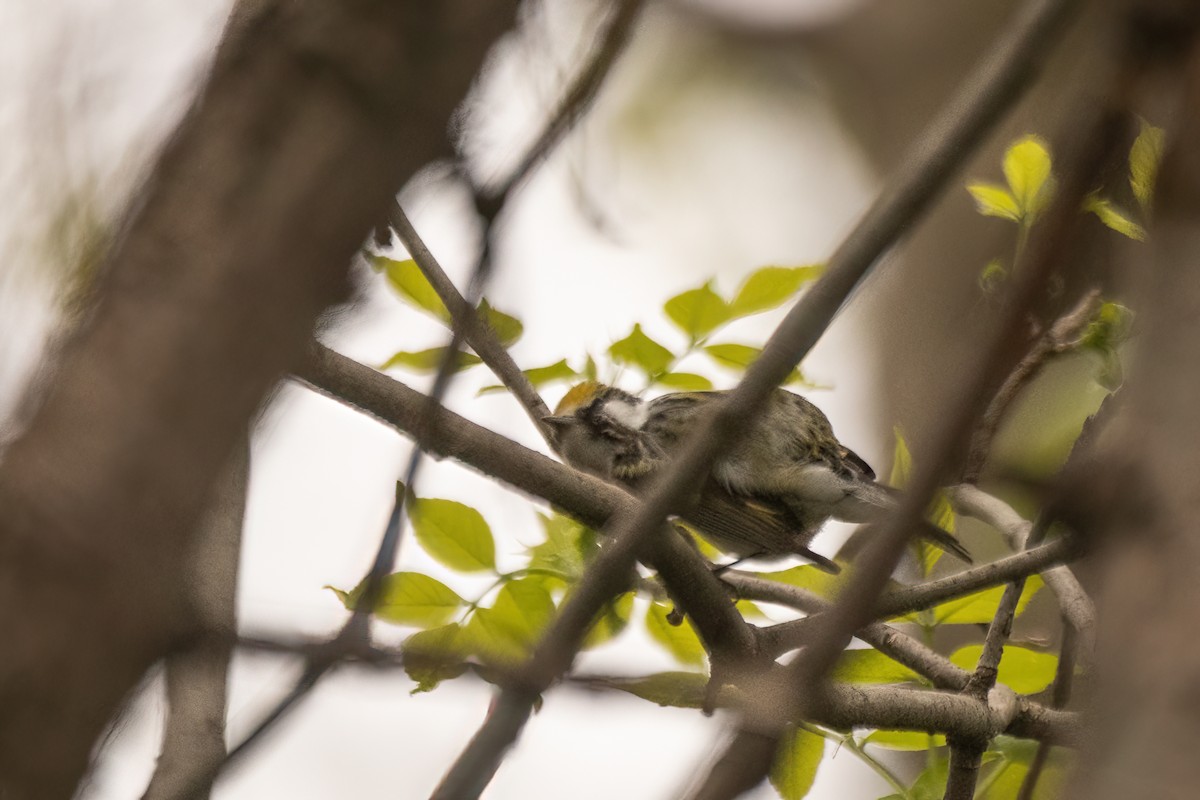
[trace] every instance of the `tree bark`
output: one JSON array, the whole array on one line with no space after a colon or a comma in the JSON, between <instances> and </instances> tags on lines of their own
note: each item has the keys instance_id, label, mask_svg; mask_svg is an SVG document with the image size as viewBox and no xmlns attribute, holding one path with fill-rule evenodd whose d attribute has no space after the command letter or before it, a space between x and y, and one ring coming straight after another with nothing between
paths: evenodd
<instances>
[{"instance_id":1,"label":"tree bark","mask_svg":"<svg viewBox=\"0 0 1200 800\"><path fill-rule=\"evenodd\" d=\"M0 628L6 644L0 679L0 797L69 798L84 771L92 744L118 705L148 667L186 631L181 571L210 487L260 403L284 372L301 364L318 314L347 295L346 266L403 182L429 160L446 152L445 126L491 42L511 24L515 2L348 0L342 3L270 1L244 7L194 106L165 147L149 180L130 207L108 256L90 317L59 351L54 369L43 377L39 409L0 465Z\"/></svg>"}]
</instances>

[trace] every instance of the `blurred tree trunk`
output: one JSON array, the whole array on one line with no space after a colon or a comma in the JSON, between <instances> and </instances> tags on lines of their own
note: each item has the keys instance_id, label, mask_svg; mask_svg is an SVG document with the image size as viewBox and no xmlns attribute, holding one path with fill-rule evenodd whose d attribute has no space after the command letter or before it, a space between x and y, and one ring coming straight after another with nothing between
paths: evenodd
<instances>
[{"instance_id":1,"label":"blurred tree trunk","mask_svg":"<svg viewBox=\"0 0 1200 800\"><path fill-rule=\"evenodd\" d=\"M1200 15L1195 11L1171 32L1194 37L1181 91L1178 72L1162 70L1170 83L1156 87L1170 95L1176 118L1162 165L1149 239L1129 270L1138 283L1134 303L1139 315L1139 332L1126 386L1120 393L1121 411L1098 443L1094 460L1071 479L1070 507L1080 515L1083 531L1095 538L1103 607L1097 677L1090 699L1089 745L1084 751L1071 797L1099 800L1134 797L1192 798L1200 786L1200 705L1197 701L1200 649L1195 625L1200 609L1200 434L1196 412L1200 391L1200 155L1200 50L1194 43Z\"/></svg>"},{"instance_id":2,"label":"blurred tree trunk","mask_svg":"<svg viewBox=\"0 0 1200 800\"><path fill-rule=\"evenodd\" d=\"M183 569L205 501L256 409L281 375L302 363L318 314L347 295L347 265L404 181L430 160L447 152L446 125L494 38L511 25L515 2L351 0L340 3L257 1L243 7L192 110L169 141L144 188L131 205L97 284L95 310L63 346L41 384L40 406L0 467L0 632L7 644L0 674L0 792L7 799L70 797L86 767L90 750L107 721L150 664L187 633Z\"/></svg>"}]
</instances>

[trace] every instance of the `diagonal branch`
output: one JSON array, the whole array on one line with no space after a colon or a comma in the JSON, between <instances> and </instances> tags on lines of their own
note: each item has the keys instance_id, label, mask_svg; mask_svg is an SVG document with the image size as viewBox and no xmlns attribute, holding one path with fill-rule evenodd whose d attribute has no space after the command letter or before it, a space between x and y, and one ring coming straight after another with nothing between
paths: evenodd
<instances>
[{"instance_id":1,"label":"diagonal branch","mask_svg":"<svg viewBox=\"0 0 1200 800\"><path fill-rule=\"evenodd\" d=\"M601 528L611 517L632 511L638 501L625 490L571 468L440 407L432 417L428 413L428 398L392 378L317 344L308 363L295 376L313 388L374 417L411 438L431 456L451 458L530 495L540 497L592 527ZM707 646L715 653L738 653L751 651L755 644L749 629L705 560L674 532L655 547L646 560L659 571L671 595L692 618Z\"/></svg>"},{"instance_id":2,"label":"diagonal branch","mask_svg":"<svg viewBox=\"0 0 1200 800\"><path fill-rule=\"evenodd\" d=\"M790 685L796 689L792 704L768 708L769 717L748 722L714 767L711 778L695 797L705 800L723 800L758 784L766 775L779 734L788 720L804 717L807 691L811 691L828 672L852 633L868 621L876 598L902 554L910 532L919 523L945 469L954 461L984 406L994 377L1016 359L1012 342L1019 342L1029 308L1033 308L1079 225L1079 204L1102 167L1107 164L1125 127L1125 70L1104 85L1110 90L1103 103L1079 109L1082 122L1075 131L1076 146L1067 156L1061 187L1028 251L1028 263L1024 265L1003 319L978 361L973 364L931 444L898 511L887 521L858 562L836 608L818 616L818 631L790 667ZM1035 2L1019 15L1019 24L1047 24L1040 14L1055 16L1063 9L1052 2Z\"/></svg>"},{"instance_id":3,"label":"diagonal branch","mask_svg":"<svg viewBox=\"0 0 1200 800\"><path fill-rule=\"evenodd\" d=\"M621 553L593 567L623 574L632 568L637 549L625 541L650 539L667 515L676 510L747 419L752 418L823 332L858 283L878 259L920 215L983 136L1029 82L1071 5L1064 0L1043 0L1019 16L1019 24L1002 39L1001 46L934 126L919 150L831 258L825 275L790 311L743 380L709 419L690 436L672 470L652 487L640 509L612 526L610 554ZM491 715L451 772L451 789L463 798L474 798L482 788L464 765L481 765L484 771L493 770L522 725L502 723L500 715ZM554 635L582 641L583 629L608 597L591 592L575 596L564 611L578 621L578 630L556 621ZM538 655L530 663L531 687L546 687L569 666L570 658ZM901 548L899 544L858 574L880 587ZM838 625L839 633L826 639L813 663L827 666L840 650L841 628L851 631L860 625ZM522 698L501 698L506 707L521 710L515 716L526 718L532 694ZM921 509L912 501L908 516L915 520ZM598 576L595 583L618 585L610 577ZM869 591L863 602L869 603L875 592ZM501 735L494 729L504 725Z\"/></svg>"}]
</instances>

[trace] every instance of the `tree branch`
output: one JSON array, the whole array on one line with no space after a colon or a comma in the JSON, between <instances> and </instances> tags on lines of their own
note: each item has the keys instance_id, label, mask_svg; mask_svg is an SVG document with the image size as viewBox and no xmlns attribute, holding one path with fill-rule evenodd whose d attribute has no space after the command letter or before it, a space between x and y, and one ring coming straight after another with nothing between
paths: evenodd
<instances>
[{"instance_id":1,"label":"tree branch","mask_svg":"<svg viewBox=\"0 0 1200 800\"><path fill-rule=\"evenodd\" d=\"M957 690L964 688L970 674L955 665L946 658L912 637L883 623L873 622L858 630L856 636L903 665L907 666L927 678L938 688ZM811 614L827 611L832 606L832 602L806 590L736 571L725 571L723 579L734 588L741 598L777 603ZM775 655L773 641L760 645L765 652ZM760 629L761 634L771 629Z\"/></svg>"},{"instance_id":2,"label":"tree branch","mask_svg":"<svg viewBox=\"0 0 1200 800\"><path fill-rule=\"evenodd\" d=\"M625 490L561 464L440 407L431 416L427 397L384 375L318 344L310 361L295 375L313 388L365 412L414 439L423 450L436 457L449 457L528 494L541 498L593 527L601 528L613 515L630 513L638 501ZM755 639L706 561L676 534L656 538L645 558L660 573L673 599L688 612L708 647L716 654L739 654L753 651ZM554 638L548 630L544 640ZM610 542L603 552L614 549Z\"/></svg>"},{"instance_id":3,"label":"tree branch","mask_svg":"<svg viewBox=\"0 0 1200 800\"><path fill-rule=\"evenodd\" d=\"M1048 566L1059 563L1074 556L1077 546L1067 540L1056 540L1033 549L937 580L890 591L881 596L871 614L873 619L885 619L909 613L1025 576L1040 572ZM759 630L760 648L767 654L777 656L802 645L809 630L817 624L816 616L781 623ZM767 600L791 606L804 600L786 600L793 588L780 583L773 597L762 596Z\"/></svg>"},{"instance_id":4,"label":"tree branch","mask_svg":"<svg viewBox=\"0 0 1200 800\"><path fill-rule=\"evenodd\" d=\"M1010 634L1018 603L1025 584L1024 577L1007 584L987 633L977 666L962 691L963 696L979 702L986 702L988 694L995 685L1004 644ZM951 750L950 764L946 790L944 800L970 800L974 797L979 768L991 737L966 736L957 734L947 740Z\"/></svg>"}]
</instances>

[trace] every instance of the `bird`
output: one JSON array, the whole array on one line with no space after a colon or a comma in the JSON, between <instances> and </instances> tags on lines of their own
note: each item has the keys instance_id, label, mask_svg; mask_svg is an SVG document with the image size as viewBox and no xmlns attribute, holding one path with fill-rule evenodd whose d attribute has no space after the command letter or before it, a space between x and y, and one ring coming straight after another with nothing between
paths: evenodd
<instances>
[{"instance_id":1,"label":"bird","mask_svg":"<svg viewBox=\"0 0 1200 800\"><path fill-rule=\"evenodd\" d=\"M836 563L810 549L809 544L829 518L856 523L879 522L900 503L898 490L880 484L868 463L838 440L827 417L816 405L796 394L779 387L772 392L764 409L738 433L728 451L717 459L680 518L724 552L741 559L773 560L798 554L828 573L841 571ZM689 432L729 393L722 391L675 392L646 401L622 389L592 380L572 386L546 420L563 460L576 468L639 492L678 454ZM938 546L971 564L971 554L950 534L932 523L925 523L920 533Z\"/></svg>"}]
</instances>

